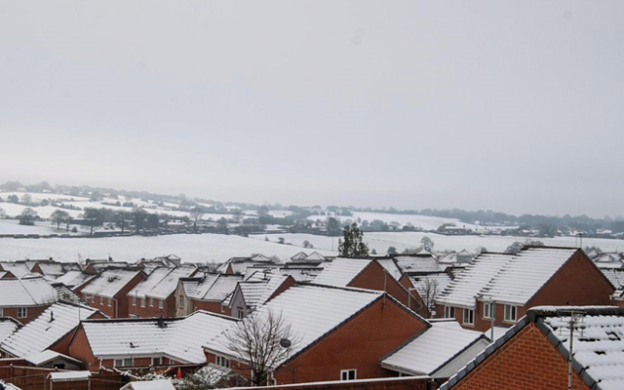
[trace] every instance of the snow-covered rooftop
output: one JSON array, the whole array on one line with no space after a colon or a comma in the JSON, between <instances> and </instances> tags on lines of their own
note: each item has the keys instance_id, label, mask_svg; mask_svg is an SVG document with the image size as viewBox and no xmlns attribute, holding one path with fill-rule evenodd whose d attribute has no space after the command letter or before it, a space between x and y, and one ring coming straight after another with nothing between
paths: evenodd
<instances>
[{"instance_id":1,"label":"snow-covered rooftop","mask_svg":"<svg viewBox=\"0 0 624 390\"><path fill-rule=\"evenodd\" d=\"M394 257L395 262L398 267L402 273L413 273L417 272L419 273L438 272L443 271L433 256L423 256L419 255L409 256L398 256Z\"/></svg>"},{"instance_id":2,"label":"snow-covered rooftop","mask_svg":"<svg viewBox=\"0 0 624 390\"><path fill-rule=\"evenodd\" d=\"M563 248L531 247L521 251L517 255L485 253L474 259L456 278L439 297L436 302L440 304L472 308L474 307L476 298L523 305L552 277L575 252L575 249Z\"/></svg>"},{"instance_id":3,"label":"snow-covered rooftop","mask_svg":"<svg viewBox=\"0 0 624 390\"><path fill-rule=\"evenodd\" d=\"M211 301L222 301L230 294L234 291L238 282L243 281L243 275L213 274L205 274L197 283L185 283L184 286L187 297L200 300Z\"/></svg>"},{"instance_id":4,"label":"snow-covered rooftop","mask_svg":"<svg viewBox=\"0 0 624 390\"><path fill-rule=\"evenodd\" d=\"M70 270L63 275L58 277L53 281L56 283L62 283L68 287L73 288L77 287L81 285L87 281L97 276L95 275L86 273L80 270Z\"/></svg>"},{"instance_id":5,"label":"snow-covered rooftop","mask_svg":"<svg viewBox=\"0 0 624 390\"><path fill-rule=\"evenodd\" d=\"M20 325L17 321L10 317L0 317L0 343L12 334L18 329Z\"/></svg>"},{"instance_id":6,"label":"snow-covered rooftop","mask_svg":"<svg viewBox=\"0 0 624 390\"><path fill-rule=\"evenodd\" d=\"M138 381L129 383L120 389L122 390L175 390L175 388L169 379L163 379L162 380L144 381Z\"/></svg>"},{"instance_id":7,"label":"snow-covered rooftop","mask_svg":"<svg viewBox=\"0 0 624 390\"><path fill-rule=\"evenodd\" d=\"M186 317L162 320L154 319L100 320L84 321L82 325L86 334L93 353L97 358L104 358L163 355L184 363L200 363L205 362L202 346L225 329L237 321L236 319L203 311L198 311Z\"/></svg>"},{"instance_id":8,"label":"snow-covered rooftop","mask_svg":"<svg viewBox=\"0 0 624 390\"><path fill-rule=\"evenodd\" d=\"M290 327L294 341L291 357L298 353L362 309L383 295L381 292L374 291L313 285L298 285L290 288L269 302L247 317L242 321L252 321L257 318L264 319L271 313L281 315L285 324ZM235 357L233 352L227 348L227 337L223 333L204 346L209 350Z\"/></svg>"},{"instance_id":9,"label":"snow-covered rooftop","mask_svg":"<svg viewBox=\"0 0 624 390\"><path fill-rule=\"evenodd\" d=\"M616 288L616 289L624 286L624 269L618 268L599 268L602 272Z\"/></svg>"},{"instance_id":10,"label":"snow-covered rooftop","mask_svg":"<svg viewBox=\"0 0 624 390\"><path fill-rule=\"evenodd\" d=\"M315 278L314 283L316 284L340 287L345 287L373 261L369 259L335 258L331 263L326 264L322 272Z\"/></svg>"},{"instance_id":11,"label":"snow-covered rooftop","mask_svg":"<svg viewBox=\"0 0 624 390\"><path fill-rule=\"evenodd\" d=\"M11 335L0 344L0 349L16 357L26 357L37 354L49 348L60 339L78 326L80 320L88 319L95 314L97 310L84 306L75 305L61 302L48 307L43 313Z\"/></svg>"},{"instance_id":12,"label":"snow-covered rooftop","mask_svg":"<svg viewBox=\"0 0 624 390\"><path fill-rule=\"evenodd\" d=\"M389 274L397 280L401 278L402 273L401 271L395 262L394 259L376 259L377 262L384 267Z\"/></svg>"},{"instance_id":13,"label":"snow-covered rooftop","mask_svg":"<svg viewBox=\"0 0 624 390\"><path fill-rule=\"evenodd\" d=\"M283 283L287 280L288 276L272 273L267 273L257 272L261 275L259 279L253 278L253 277L243 282L239 282L238 286L242 292L246 305L253 310L262 305L272 296ZM223 303L229 305L228 299ZM231 294L228 298L231 298Z\"/></svg>"},{"instance_id":14,"label":"snow-covered rooftop","mask_svg":"<svg viewBox=\"0 0 624 390\"><path fill-rule=\"evenodd\" d=\"M184 267L170 268L160 267L154 269L147 277L128 293L128 296L136 296L139 298L149 297L159 299L166 299L174 292L177 287L180 278L190 277L197 269L193 267Z\"/></svg>"},{"instance_id":15,"label":"snow-covered rooftop","mask_svg":"<svg viewBox=\"0 0 624 390\"><path fill-rule=\"evenodd\" d=\"M464 329L455 321L447 321L443 322L433 322L431 327L391 355L382 360L382 366L411 375L432 375L462 351L481 338L486 339L483 333ZM485 349L486 343L482 347Z\"/></svg>"},{"instance_id":16,"label":"snow-covered rooftop","mask_svg":"<svg viewBox=\"0 0 624 390\"><path fill-rule=\"evenodd\" d=\"M82 290L82 294L89 294L97 296L102 296L112 298L132 280L136 276L143 271L137 270L132 270L120 268L110 268L105 270L87 284Z\"/></svg>"},{"instance_id":17,"label":"snow-covered rooftop","mask_svg":"<svg viewBox=\"0 0 624 390\"><path fill-rule=\"evenodd\" d=\"M22 261L18 262L12 262L9 261L5 262L0 262L0 269L11 272L15 277L20 278L30 273L31 270L26 263Z\"/></svg>"},{"instance_id":18,"label":"snow-covered rooftop","mask_svg":"<svg viewBox=\"0 0 624 390\"><path fill-rule=\"evenodd\" d=\"M56 290L42 277L39 275L36 277L29 277L21 279L0 279L0 307L14 307L18 306L22 307L35 306L54 303L59 299Z\"/></svg>"},{"instance_id":19,"label":"snow-covered rooftop","mask_svg":"<svg viewBox=\"0 0 624 390\"><path fill-rule=\"evenodd\" d=\"M82 363L78 360L63 354L49 349L43 351L34 355L28 356L24 359L35 366L39 366L47 363L51 361L56 359L61 358L72 361L79 365Z\"/></svg>"}]
</instances>

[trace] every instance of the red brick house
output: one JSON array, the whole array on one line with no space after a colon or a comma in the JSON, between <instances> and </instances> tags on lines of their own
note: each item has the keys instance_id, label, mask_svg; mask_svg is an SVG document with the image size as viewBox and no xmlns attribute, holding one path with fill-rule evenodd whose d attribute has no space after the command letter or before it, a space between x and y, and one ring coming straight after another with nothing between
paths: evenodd
<instances>
[{"instance_id":1,"label":"red brick house","mask_svg":"<svg viewBox=\"0 0 624 390\"><path fill-rule=\"evenodd\" d=\"M105 318L99 311L86 306L78 305L65 302L59 302L50 306L35 319L19 329L0 343L0 353L6 357L21 358L26 358L37 355L46 350L51 350L63 354L69 354L69 341L80 320Z\"/></svg>"},{"instance_id":2,"label":"red brick house","mask_svg":"<svg viewBox=\"0 0 624 390\"><path fill-rule=\"evenodd\" d=\"M624 335L624 309L612 307L538 307L528 311L526 315L494 343L441 386L439 390L505 390L568 389L569 379L574 390L609 390L624 389L624 356L622 352ZM571 339L573 339L571 356L572 370L569 376L569 363ZM573 315L576 321L571 321Z\"/></svg>"},{"instance_id":3,"label":"red brick house","mask_svg":"<svg viewBox=\"0 0 624 390\"><path fill-rule=\"evenodd\" d=\"M227 307L230 314L235 317L241 319L248 315L259 307L294 285L295 281L293 277L288 275L284 276L276 273L260 271L256 271L244 281L238 283L233 293L228 296L224 301L224 306Z\"/></svg>"},{"instance_id":4,"label":"red brick house","mask_svg":"<svg viewBox=\"0 0 624 390\"><path fill-rule=\"evenodd\" d=\"M53 286L40 276L36 275L27 275L20 279L0 279L0 316L10 317L23 324L28 323L33 320L54 303L58 301L58 294Z\"/></svg>"},{"instance_id":5,"label":"red brick house","mask_svg":"<svg viewBox=\"0 0 624 390\"><path fill-rule=\"evenodd\" d=\"M586 255L582 250L574 248L540 247L527 247L516 255L508 254L484 253L475 258L465 270L452 281L436 301L437 317L456 318L465 328L486 331L491 325L509 327L516 323L518 319L524 316L530 307L545 305L609 305L611 296L615 289L606 277Z\"/></svg>"},{"instance_id":6,"label":"red brick house","mask_svg":"<svg viewBox=\"0 0 624 390\"><path fill-rule=\"evenodd\" d=\"M145 273L141 269L127 268L110 268L103 271L96 276L74 290L79 295L91 306L99 310L110 318L128 318L132 313L129 306L128 293L134 289L145 277Z\"/></svg>"},{"instance_id":7,"label":"red brick house","mask_svg":"<svg viewBox=\"0 0 624 390\"><path fill-rule=\"evenodd\" d=\"M192 277L197 271L196 267L190 266L171 268L160 267L156 268L142 281L127 294L128 305L130 312L129 314L131 318L144 318L157 317L161 316L167 318L175 317L177 313L175 294L176 289L180 279L183 278Z\"/></svg>"},{"instance_id":8,"label":"red brick house","mask_svg":"<svg viewBox=\"0 0 624 390\"><path fill-rule=\"evenodd\" d=\"M71 339L69 346L69 355L81 361L89 371L96 371L101 367L111 368L115 367L124 369L173 366L178 365L201 365L205 363L205 356L201 347L238 320L229 317L202 311L198 311L187 317L163 319L139 319L93 320L83 321Z\"/></svg>"},{"instance_id":9,"label":"red brick house","mask_svg":"<svg viewBox=\"0 0 624 390\"><path fill-rule=\"evenodd\" d=\"M265 321L269 313L280 313L286 325L290 327L295 343L289 357L273 366L272 380L273 384L282 384L385 377L398 375L381 367L379 360L430 326L428 322L408 309L394 298L386 293L370 290L313 285L295 285L262 306L242 321ZM221 334L204 346L209 363L228 366L243 377L249 377L249 372L244 359L228 349L226 336Z\"/></svg>"},{"instance_id":10,"label":"red brick house","mask_svg":"<svg viewBox=\"0 0 624 390\"><path fill-rule=\"evenodd\" d=\"M204 310L210 312L231 315L231 312L228 306L224 304L225 299L233 292L239 282L244 280L243 276L238 274L203 273L200 277L184 278L180 279L175 293L177 313L177 316L183 316L188 315L197 310Z\"/></svg>"},{"instance_id":11,"label":"red brick house","mask_svg":"<svg viewBox=\"0 0 624 390\"><path fill-rule=\"evenodd\" d=\"M314 284L325 285L339 287L352 287L368 289L386 292L405 305L411 305L412 311L418 308L418 302L410 299L407 289L394 277L392 273L377 260L372 259L337 258L329 263L325 263L323 271L314 279Z\"/></svg>"}]
</instances>

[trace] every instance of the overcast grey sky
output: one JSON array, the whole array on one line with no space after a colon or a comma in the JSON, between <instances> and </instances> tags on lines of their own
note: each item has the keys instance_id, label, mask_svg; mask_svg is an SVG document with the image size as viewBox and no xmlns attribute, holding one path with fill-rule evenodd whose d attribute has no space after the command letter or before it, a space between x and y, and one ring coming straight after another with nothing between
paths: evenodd
<instances>
[{"instance_id":1,"label":"overcast grey sky","mask_svg":"<svg viewBox=\"0 0 624 390\"><path fill-rule=\"evenodd\" d=\"M621 215L624 190L622 167L624 132L624 1L416 1L412 0L156 1L0 1L0 180L92 185L198 196L222 200L295 204L334 204L378 207L491 209L515 213Z\"/></svg>"}]
</instances>

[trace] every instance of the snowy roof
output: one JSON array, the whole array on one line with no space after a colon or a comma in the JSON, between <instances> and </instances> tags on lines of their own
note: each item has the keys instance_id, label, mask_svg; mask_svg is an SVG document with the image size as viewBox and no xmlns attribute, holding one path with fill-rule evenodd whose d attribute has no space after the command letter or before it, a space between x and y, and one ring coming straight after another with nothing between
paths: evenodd
<instances>
[{"instance_id":1,"label":"snowy roof","mask_svg":"<svg viewBox=\"0 0 624 390\"><path fill-rule=\"evenodd\" d=\"M43 351L34 355L29 356L24 359L33 365L38 366L48 363L53 360L60 358L67 360L71 360L80 365L82 363L78 360L58 352L51 350L47 349Z\"/></svg>"},{"instance_id":2,"label":"snowy roof","mask_svg":"<svg viewBox=\"0 0 624 390\"><path fill-rule=\"evenodd\" d=\"M327 264L322 272L315 278L314 283L316 284L340 287L345 287L373 261L369 259L335 258L332 262Z\"/></svg>"},{"instance_id":3,"label":"snowy roof","mask_svg":"<svg viewBox=\"0 0 624 390\"><path fill-rule=\"evenodd\" d=\"M159 319L98 320L84 321L82 325L94 356L104 358L163 355L184 363L205 363L205 356L201 346L238 320L233 318L203 311L198 311L186 317L159 320Z\"/></svg>"},{"instance_id":4,"label":"snowy roof","mask_svg":"<svg viewBox=\"0 0 624 390\"><path fill-rule=\"evenodd\" d=\"M485 253L475 258L456 278L438 298L437 303L441 304L471 308L475 306L475 299L491 299L495 301L523 305L552 277L575 252L575 249L563 248L530 247L523 250L516 255L505 254Z\"/></svg>"},{"instance_id":5,"label":"snowy roof","mask_svg":"<svg viewBox=\"0 0 624 390\"><path fill-rule=\"evenodd\" d=\"M424 299L428 297L430 301L440 295L452 281L450 275L444 272L440 272L423 275L408 276L409 280L416 290L419 296Z\"/></svg>"},{"instance_id":6,"label":"snowy roof","mask_svg":"<svg viewBox=\"0 0 624 390\"><path fill-rule=\"evenodd\" d=\"M421 256L420 254L413 256L398 256L394 257L395 262L398 267L402 273L413 272L420 272L424 273L433 272L438 272L442 271L436 260L431 256Z\"/></svg>"},{"instance_id":7,"label":"snowy roof","mask_svg":"<svg viewBox=\"0 0 624 390\"><path fill-rule=\"evenodd\" d=\"M77 287L81 285L87 281L97 276L90 274L84 272L80 270L71 270L62 275L55 279L55 283L62 283L68 287L73 288Z\"/></svg>"},{"instance_id":8,"label":"snowy roof","mask_svg":"<svg viewBox=\"0 0 624 390\"><path fill-rule=\"evenodd\" d=\"M279 272L284 275L289 275L293 277L297 282L308 282L313 281L316 277L324 268L312 267L307 268L280 268Z\"/></svg>"},{"instance_id":9,"label":"snowy roof","mask_svg":"<svg viewBox=\"0 0 624 390\"><path fill-rule=\"evenodd\" d=\"M523 305L532 298L535 294L572 256L577 251L573 249L565 249L539 248L535 247L523 250L511 258L479 293L486 299L492 299L498 302L513 303Z\"/></svg>"},{"instance_id":10,"label":"snowy roof","mask_svg":"<svg viewBox=\"0 0 624 390\"><path fill-rule=\"evenodd\" d=\"M10 317L0 317L0 343L16 331L21 325L17 321Z\"/></svg>"},{"instance_id":11,"label":"snowy roof","mask_svg":"<svg viewBox=\"0 0 624 390\"><path fill-rule=\"evenodd\" d=\"M376 261L385 268L387 272L397 280L401 278L402 273L395 262L394 259L377 259Z\"/></svg>"},{"instance_id":12,"label":"snowy roof","mask_svg":"<svg viewBox=\"0 0 624 390\"><path fill-rule=\"evenodd\" d=\"M162 380L144 381L131 382L122 387L121 390L175 390L175 388L169 379L163 379Z\"/></svg>"},{"instance_id":13,"label":"snowy roof","mask_svg":"<svg viewBox=\"0 0 624 390\"><path fill-rule=\"evenodd\" d=\"M614 268L599 268L602 272L609 280L614 287L619 288L624 286L624 269Z\"/></svg>"},{"instance_id":14,"label":"snowy roof","mask_svg":"<svg viewBox=\"0 0 624 390\"><path fill-rule=\"evenodd\" d=\"M10 271L15 277L20 278L25 275L29 274L31 271L25 262L21 261L19 262L0 262L0 269L6 271Z\"/></svg>"},{"instance_id":15,"label":"snowy roof","mask_svg":"<svg viewBox=\"0 0 624 390\"><path fill-rule=\"evenodd\" d=\"M39 275L38 277L32 277L21 279L0 279L0 307L31 306L50 304L58 300L58 296L56 291L44 278Z\"/></svg>"},{"instance_id":16,"label":"snowy roof","mask_svg":"<svg viewBox=\"0 0 624 390\"><path fill-rule=\"evenodd\" d=\"M239 282L238 286L242 292L246 305L251 309L255 309L268 301L269 299L275 292L286 280L288 276L276 274L266 274L267 279L255 280L250 280L242 282Z\"/></svg>"},{"instance_id":17,"label":"snowy roof","mask_svg":"<svg viewBox=\"0 0 624 390\"><path fill-rule=\"evenodd\" d=\"M525 316L500 338L440 387L441 390L448 390L452 388L482 364L487 364L487 359L494 354L525 327L533 322L545 336L543 339L546 343L550 342L566 360L569 354L569 342L570 334L569 325L571 312L575 313L580 318L575 327L572 366L574 371L584 382L587 388L606 390L619 390L624 388L624 309L615 307L602 306L586 307L557 307L543 306L530 309Z\"/></svg>"},{"instance_id":18,"label":"snowy roof","mask_svg":"<svg viewBox=\"0 0 624 390\"><path fill-rule=\"evenodd\" d=\"M20 388L16 386L11 383L6 382L0 379L0 385L3 385L5 390L21 390Z\"/></svg>"},{"instance_id":19,"label":"snowy roof","mask_svg":"<svg viewBox=\"0 0 624 390\"><path fill-rule=\"evenodd\" d=\"M308 256L309 255L304 252L299 252L290 258L291 261L300 261L305 260Z\"/></svg>"},{"instance_id":20,"label":"snowy roof","mask_svg":"<svg viewBox=\"0 0 624 390\"><path fill-rule=\"evenodd\" d=\"M37 354L51 347L61 338L78 326L80 320L88 319L98 311L89 307L64 303L56 303L48 308L36 318L21 328L12 335L3 341L0 345L0 349L16 357L25 357Z\"/></svg>"},{"instance_id":21,"label":"snowy roof","mask_svg":"<svg viewBox=\"0 0 624 390\"><path fill-rule=\"evenodd\" d=\"M38 262L37 264L40 268L44 275L62 276L65 272L63 265L59 263L45 262Z\"/></svg>"},{"instance_id":22,"label":"snowy roof","mask_svg":"<svg viewBox=\"0 0 624 390\"><path fill-rule=\"evenodd\" d=\"M186 267L170 268L160 267L154 269L147 277L128 293L128 296L136 296L140 298L150 297L158 299L166 299L174 292L178 284L180 278L190 277L197 269L193 267Z\"/></svg>"},{"instance_id":23,"label":"snowy roof","mask_svg":"<svg viewBox=\"0 0 624 390\"><path fill-rule=\"evenodd\" d=\"M324 261L327 259L319 253L315 251L313 252L304 259L307 261Z\"/></svg>"},{"instance_id":24,"label":"snowy roof","mask_svg":"<svg viewBox=\"0 0 624 390\"><path fill-rule=\"evenodd\" d=\"M432 326L388 357L382 360L382 367L413 375L432 375L461 352L480 339L488 340L481 332L463 329L456 320L446 322L432 322Z\"/></svg>"},{"instance_id":25,"label":"snowy roof","mask_svg":"<svg viewBox=\"0 0 624 390\"><path fill-rule=\"evenodd\" d=\"M64 372L53 372L49 374L51 382L57 382L78 381L84 381L88 380L91 375L90 371L68 371Z\"/></svg>"},{"instance_id":26,"label":"snowy roof","mask_svg":"<svg viewBox=\"0 0 624 390\"><path fill-rule=\"evenodd\" d=\"M227 296L233 292L236 287L237 283L243 280L243 276L239 275L217 274L204 274L203 278L199 279L197 285L193 283L183 284L188 298L209 301L223 301Z\"/></svg>"},{"instance_id":27,"label":"snowy roof","mask_svg":"<svg viewBox=\"0 0 624 390\"><path fill-rule=\"evenodd\" d=\"M281 314L284 323L291 328L294 341L291 358L337 327L342 323L376 300L383 296L384 293L368 290L341 288L313 285L297 285L290 288L269 302L247 317L242 321L252 321L258 317L262 319L266 318L270 313ZM235 357L234 353L227 348L227 337L223 333L204 346L209 350Z\"/></svg>"},{"instance_id":28,"label":"snowy roof","mask_svg":"<svg viewBox=\"0 0 624 390\"><path fill-rule=\"evenodd\" d=\"M139 270L131 270L119 268L111 268L105 270L87 284L82 290L82 294L89 294L97 296L102 296L112 298L118 293L136 276L143 272Z\"/></svg>"}]
</instances>

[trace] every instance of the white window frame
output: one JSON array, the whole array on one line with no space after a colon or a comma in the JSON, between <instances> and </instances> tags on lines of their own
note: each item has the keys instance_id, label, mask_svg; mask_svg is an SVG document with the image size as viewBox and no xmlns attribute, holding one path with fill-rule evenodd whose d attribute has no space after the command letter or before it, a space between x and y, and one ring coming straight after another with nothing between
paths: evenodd
<instances>
[{"instance_id":1,"label":"white window frame","mask_svg":"<svg viewBox=\"0 0 624 390\"><path fill-rule=\"evenodd\" d=\"M340 371L340 380L343 381L353 380L357 380L357 369L344 369ZM351 373L353 373L353 378L349 378Z\"/></svg>"},{"instance_id":2,"label":"white window frame","mask_svg":"<svg viewBox=\"0 0 624 390\"><path fill-rule=\"evenodd\" d=\"M104 301L105 297L104 296L100 296L100 305L104 305Z\"/></svg>"},{"instance_id":3,"label":"white window frame","mask_svg":"<svg viewBox=\"0 0 624 390\"><path fill-rule=\"evenodd\" d=\"M108 300L108 306L111 307L112 305L112 298L109 297Z\"/></svg>"},{"instance_id":4,"label":"white window frame","mask_svg":"<svg viewBox=\"0 0 624 390\"><path fill-rule=\"evenodd\" d=\"M454 307L452 306L445 306L444 311L444 318L455 318Z\"/></svg>"},{"instance_id":5,"label":"white window frame","mask_svg":"<svg viewBox=\"0 0 624 390\"><path fill-rule=\"evenodd\" d=\"M152 358L152 366L155 367L162 366L162 358L160 357L156 357L158 358ZM158 364L156 364L156 361L158 361Z\"/></svg>"},{"instance_id":6,"label":"white window frame","mask_svg":"<svg viewBox=\"0 0 624 390\"><path fill-rule=\"evenodd\" d=\"M146 306L146 298L144 297L142 298L141 299L141 307L145 308Z\"/></svg>"},{"instance_id":7,"label":"white window frame","mask_svg":"<svg viewBox=\"0 0 624 390\"><path fill-rule=\"evenodd\" d=\"M474 325L474 309L470 309L464 308L463 311L463 324L466 325Z\"/></svg>"},{"instance_id":8,"label":"white window frame","mask_svg":"<svg viewBox=\"0 0 624 390\"><path fill-rule=\"evenodd\" d=\"M154 307L154 299L155 298L151 297L149 299L149 305L150 307Z\"/></svg>"},{"instance_id":9,"label":"white window frame","mask_svg":"<svg viewBox=\"0 0 624 390\"><path fill-rule=\"evenodd\" d=\"M164 300L160 299L158 301L158 307L159 309L163 309L164 307Z\"/></svg>"},{"instance_id":10,"label":"white window frame","mask_svg":"<svg viewBox=\"0 0 624 390\"><path fill-rule=\"evenodd\" d=\"M504 321L506 322L513 323L517 322L517 306L515 305L511 305L505 304L504 307ZM513 319L511 315L513 310Z\"/></svg>"},{"instance_id":11,"label":"white window frame","mask_svg":"<svg viewBox=\"0 0 624 390\"><path fill-rule=\"evenodd\" d=\"M132 295L131 298L132 306L137 306L137 299L136 295Z\"/></svg>"},{"instance_id":12,"label":"white window frame","mask_svg":"<svg viewBox=\"0 0 624 390\"><path fill-rule=\"evenodd\" d=\"M17 318L27 318L28 314L27 309L26 307L18 307L17 310Z\"/></svg>"},{"instance_id":13,"label":"white window frame","mask_svg":"<svg viewBox=\"0 0 624 390\"><path fill-rule=\"evenodd\" d=\"M490 302L483 302L483 318L486 319L492 319L492 314L493 316L492 310L493 304Z\"/></svg>"},{"instance_id":14,"label":"white window frame","mask_svg":"<svg viewBox=\"0 0 624 390\"><path fill-rule=\"evenodd\" d=\"M114 367L132 367L133 365L133 359L132 357L130 358L124 358L114 359ZM129 364L125 364L129 362L131 364L127 365Z\"/></svg>"},{"instance_id":15,"label":"white window frame","mask_svg":"<svg viewBox=\"0 0 624 390\"><path fill-rule=\"evenodd\" d=\"M220 355L215 355L215 364L226 368L230 368L230 360Z\"/></svg>"}]
</instances>

